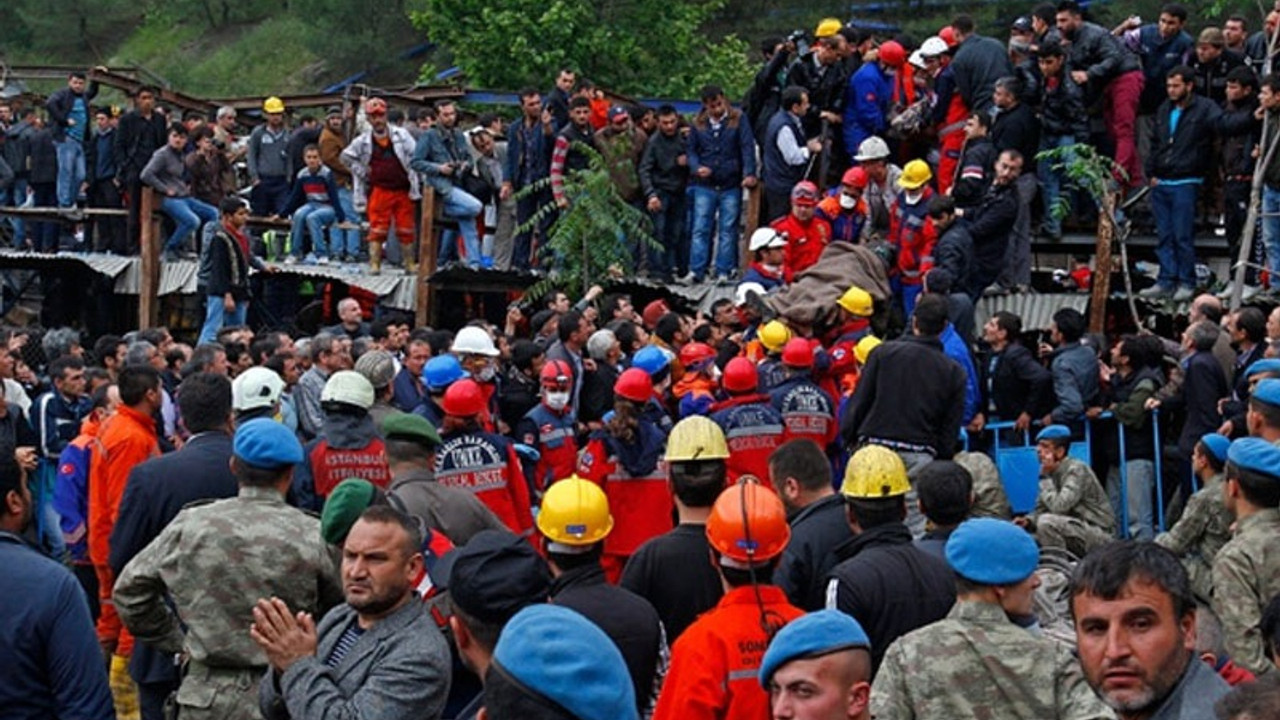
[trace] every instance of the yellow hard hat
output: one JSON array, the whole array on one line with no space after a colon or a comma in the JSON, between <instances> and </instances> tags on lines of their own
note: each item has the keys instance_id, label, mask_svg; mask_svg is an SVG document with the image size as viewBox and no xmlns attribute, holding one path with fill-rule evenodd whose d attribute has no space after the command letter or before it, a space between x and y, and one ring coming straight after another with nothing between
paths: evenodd
<instances>
[{"instance_id":1,"label":"yellow hard hat","mask_svg":"<svg viewBox=\"0 0 1280 720\"><path fill-rule=\"evenodd\" d=\"M263 108L263 112L271 114L285 112L285 106L282 100L279 97L273 96L268 98L264 101Z\"/></svg>"},{"instance_id":2,"label":"yellow hard hat","mask_svg":"<svg viewBox=\"0 0 1280 720\"><path fill-rule=\"evenodd\" d=\"M870 354L873 350L884 343L877 336L867 335L858 341L854 349L854 354L856 359L859 364L865 365Z\"/></svg>"},{"instance_id":3,"label":"yellow hard hat","mask_svg":"<svg viewBox=\"0 0 1280 720\"><path fill-rule=\"evenodd\" d=\"M758 334L761 342L769 352L779 352L792 337L792 332L786 324L778 320L772 320L761 326Z\"/></svg>"},{"instance_id":4,"label":"yellow hard hat","mask_svg":"<svg viewBox=\"0 0 1280 720\"><path fill-rule=\"evenodd\" d=\"M849 460L840 492L847 498L862 499L873 499L888 498L904 495L909 491L910 486L905 465L897 453L885 447L876 445L867 445L857 451Z\"/></svg>"},{"instance_id":5,"label":"yellow hard hat","mask_svg":"<svg viewBox=\"0 0 1280 720\"><path fill-rule=\"evenodd\" d=\"M911 161L906 164L898 181L898 185L902 188L908 190L918 189L927 183L932 179L932 172L928 164L922 160L917 159Z\"/></svg>"},{"instance_id":6,"label":"yellow hard hat","mask_svg":"<svg viewBox=\"0 0 1280 720\"><path fill-rule=\"evenodd\" d=\"M726 460L730 455L723 430L714 421L704 416L692 415L683 419L673 427L667 440L665 459L668 463L675 462L714 460Z\"/></svg>"},{"instance_id":7,"label":"yellow hard hat","mask_svg":"<svg viewBox=\"0 0 1280 720\"><path fill-rule=\"evenodd\" d=\"M814 33L815 38L823 38L833 36L843 27L843 23L839 19L833 18L825 18L820 21Z\"/></svg>"},{"instance_id":8,"label":"yellow hard hat","mask_svg":"<svg viewBox=\"0 0 1280 720\"><path fill-rule=\"evenodd\" d=\"M857 286L851 286L837 301L838 305L854 315L866 317L873 314L873 300L871 295L863 289Z\"/></svg>"},{"instance_id":9,"label":"yellow hard hat","mask_svg":"<svg viewBox=\"0 0 1280 720\"><path fill-rule=\"evenodd\" d=\"M551 542L572 547L588 546L601 541L611 532L614 523L605 493L597 484L574 475L551 484L545 494L536 521L539 531Z\"/></svg>"}]
</instances>

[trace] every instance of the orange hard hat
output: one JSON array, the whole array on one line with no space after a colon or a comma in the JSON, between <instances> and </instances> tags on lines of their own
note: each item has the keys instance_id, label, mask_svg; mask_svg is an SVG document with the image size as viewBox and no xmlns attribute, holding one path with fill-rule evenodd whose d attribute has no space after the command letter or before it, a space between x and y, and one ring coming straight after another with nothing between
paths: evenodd
<instances>
[{"instance_id":1,"label":"orange hard hat","mask_svg":"<svg viewBox=\"0 0 1280 720\"><path fill-rule=\"evenodd\" d=\"M746 476L736 484L722 491L713 506L706 525L706 532L709 543L721 556L721 565L742 568L765 563L781 554L792 537L783 503L771 489L765 487L754 477Z\"/></svg>"},{"instance_id":2,"label":"orange hard hat","mask_svg":"<svg viewBox=\"0 0 1280 720\"><path fill-rule=\"evenodd\" d=\"M814 348L806 338L792 338L784 347L781 357L783 364L789 367L800 368L812 368L814 361Z\"/></svg>"},{"instance_id":3,"label":"orange hard hat","mask_svg":"<svg viewBox=\"0 0 1280 720\"><path fill-rule=\"evenodd\" d=\"M842 177L841 184L848 185L861 189L865 189L868 184L869 180L865 169L860 166L855 166L846 171Z\"/></svg>"},{"instance_id":4,"label":"orange hard hat","mask_svg":"<svg viewBox=\"0 0 1280 720\"><path fill-rule=\"evenodd\" d=\"M573 377L573 373L568 363L562 360L548 360L544 365L540 373L540 381L542 386L561 387L572 383Z\"/></svg>"},{"instance_id":5,"label":"orange hard hat","mask_svg":"<svg viewBox=\"0 0 1280 720\"><path fill-rule=\"evenodd\" d=\"M699 342L691 342L684 345L679 352L679 361L688 369L692 369L700 363L714 359L717 351L708 344Z\"/></svg>"},{"instance_id":6,"label":"orange hard hat","mask_svg":"<svg viewBox=\"0 0 1280 720\"><path fill-rule=\"evenodd\" d=\"M474 380L468 378L454 382L445 392L441 404L445 414L460 417L469 417L481 414L484 410L486 403L482 389Z\"/></svg>"},{"instance_id":7,"label":"orange hard hat","mask_svg":"<svg viewBox=\"0 0 1280 720\"><path fill-rule=\"evenodd\" d=\"M614 392L616 396L638 403L645 403L653 396L653 383L648 373L638 368L629 368L620 374L614 386Z\"/></svg>"},{"instance_id":8,"label":"orange hard hat","mask_svg":"<svg viewBox=\"0 0 1280 720\"><path fill-rule=\"evenodd\" d=\"M728 362L723 370L722 385L725 391L736 394L748 393L756 390L758 386L758 375L756 365L744 357L735 357Z\"/></svg>"}]
</instances>

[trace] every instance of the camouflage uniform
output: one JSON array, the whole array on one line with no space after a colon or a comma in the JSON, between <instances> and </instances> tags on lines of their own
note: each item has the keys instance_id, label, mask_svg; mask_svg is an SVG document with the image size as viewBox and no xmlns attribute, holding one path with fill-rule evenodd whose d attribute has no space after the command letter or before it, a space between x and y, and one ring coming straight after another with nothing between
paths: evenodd
<instances>
[{"instance_id":1,"label":"camouflage uniform","mask_svg":"<svg viewBox=\"0 0 1280 720\"><path fill-rule=\"evenodd\" d=\"M1040 477L1039 493L1033 515L1036 537L1041 546L1064 548L1081 558L1092 549L1113 539L1115 531L1115 518L1106 492L1088 465L1072 457L1066 457L1049 477Z\"/></svg>"},{"instance_id":2,"label":"camouflage uniform","mask_svg":"<svg viewBox=\"0 0 1280 720\"><path fill-rule=\"evenodd\" d=\"M247 720L261 718L257 700L257 683L268 665L264 653L250 637L253 607L260 598L280 597L295 611L311 612L316 616L343 600L334 560L321 540L319 519L287 505L275 488L241 487L237 497L185 507L157 538L125 567L114 589L114 601L124 622L137 639L165 652L186 652L190 663L177 695L182 719ZM172 598L177 617L165 603L166 595Z\"/></svg>"},{"instance_id":3,"label":"camouflage uniform","mask_svg":"<svg viewBox=\"0 0 1280 720\"><path fill-rule=\"evenodd\" d=\"M992 603L958 600L946 618L901 637L889 647L871 689L871 715L878 720L908 720L912 718L987 718L1039 720L1046 718L1109 719L1116 717L1090 688L1078 664L1066 646L1036 636L1009 621L1001 607Z\"/></svg>"},{"instance_id":4,"label":"camouflage uniform","mask_svg":"<svg viewBox=\"0 0 1280 720\"><path fill-rule=\"evenodd\" d=\"M987 454L979 452L959 452L953 457L954 461L969 471L973 481L974 502L970 511L970 517L989 517L1008 520L1012 518L1012 513L998 468Z\"/></svg>"},{"instance_id":5,"label":"camouflage uniform","mask_svg":"<svg viewBox=\"0 0 1280 720\"><path fill-rule=\"evenodd\" d=\"M1179 521L1168 531L1157 536L1154 541L1179 556L1190 577L1193 590L1198 598L1207 604L1210 600L1213 587L1211 569L1215 556L1230 539L1230 526L1234 519L1223 503L1222 475L1218 474L1209 478L1201 489L1192 495Z\"/></svg>"},{"instance_id":6,"label":"camouflage uniform","mask_svg":"<svg viewBox=\"0 0 1280 720\"><path fill-rule=\"evenodd\" d=\"M1280 509L1268 508L1238 521L1233 538L1219 551L1213 562L1212 573L1214 593L1213 609L1221 621L1226 648L1231 659L1237 664L1252 672L1260 679L1265 675L1275 675L1276 669L1266 658L1259 629L1262 611L1271 598L1280 593Z\"/></svg>"}]
</instances>

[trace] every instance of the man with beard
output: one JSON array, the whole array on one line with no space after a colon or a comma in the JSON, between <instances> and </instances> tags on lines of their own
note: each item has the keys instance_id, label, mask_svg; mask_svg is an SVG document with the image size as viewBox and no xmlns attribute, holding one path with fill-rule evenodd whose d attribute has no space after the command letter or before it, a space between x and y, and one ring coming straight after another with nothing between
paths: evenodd
<instances>
[{"instance_id":1,"label":"man with beard","mask_svg":"<svg viewBox=\"0 0 1280 720\"><path fill-rule=\"evenodd\" d=\"M88 607L79 584L68 570L28 545L22 538L32 524L35 505L27 483L27 474L15 459L13 444L0 441L0 561L10 574L6 590L0 597L0 651L6 658L6 681L0 685L0 704L9 718L33 719L61 715L67 717L111 717L112 699Z\"/></svg>"},{"instance_id":2,"label":"man with beard","mask_svg":"<svg viewBox=\"0 0 1280 720\"><path fill-rule=\"evenodd\" d=\"M1079 657L1089 684L1122 720L1166 720L1211 717L1214 702L1229 692L1229 685L1196 655L1196 605L1186 571L1173 553L1152 543L1112 542L1093 551L1075 568L1071 584L1071 611L1074 619Z\"/></svg>"},{"instance_id":3,"label":"man with beard","mask_svg":"<svg viewBox=\"0 0 1280 720\"><path fill-rule=\"evenodd\" d=\"M416 520L388 506L374 506L364 511L349 532L342 546L342 581L346 603L328 612L318 626L310 613L296 613L282 600L275 597L259 599L253 611L254 623L249 633L265 654L271 670L260 682L259 708L268 720L327 716L399 718L440 718L451 681L451 661L445 641L413 586L422 571L422 535Z\"/></svg>"}]
</instances>

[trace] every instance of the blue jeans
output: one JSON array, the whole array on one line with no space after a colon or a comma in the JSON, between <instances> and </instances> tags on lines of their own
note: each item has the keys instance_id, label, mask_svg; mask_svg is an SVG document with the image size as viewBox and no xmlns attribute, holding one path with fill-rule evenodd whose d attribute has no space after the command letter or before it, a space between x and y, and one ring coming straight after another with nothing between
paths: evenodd
<instances>
[{"instance_id":1,"label":"blue jeans","mask_svg":"<svg viewBox=\"0 0 1280 720\"><path fill-rule=\"evenodd\" d=\"M223 326L235 326L244 325L246 321L248 301L238 301L233 313L227 313L223 305L224 297L219 295L206 295L206 316L198 340L198 344L213 342L216 338L217 333Z\"/></svg>"},{"instance_id":2,"label":"blue jeans","mask_svg":"<svg viewBox=\"0 0 1280 720\"><path fill-rule=\"evenodd\" d=\"M459 231L463 238L466 264L472 267L479 267L482 254L479 237L476 227L475 219L483 209L483 205L475 197L458 187L452 187L443 200L444 216L458 221ZM455 234L452 230L442 233L438 261L442 265L457 258Z\"/></svg>"},{"instance_id":3,"label":"blue jeans","mask_svg":"<svg viewBox=\"0 0 1280 720\"><path fill-rule=\"evenodd\" d=\"M15 178L11 186L6 190L0 190L0 205L19 207L24 206L28 200L28 183L26 178ZM20 249L27 238L25 222L19 217L14 216L0 220L10 224L13 231L13 246Z\"/></svg>"},{"instance_id":4,"label":"blue jeans","mask_svg":"<svg viewBox=\"0 0 1280 720\"><path fill-rule=\"evenodd\" d=\"M353 258L360 253L360 233L359 229L342 230L333 225L330 229L331 250L336 255L346 255ZM355 224L359 222L359 216L355 210L353 202L353 193L351 189L338 187L338 195L340 204L347 222Z\"/></svg>"},{"instance_id":5,"label":"blue jeans","mask_svg":"<svg viewBox=\"0 0 1280 720\"><path fill-rule=\"evenodd\" d=\"M191 197L167 197L163 200L161 208L176 224L175 230L166 242L165 250L180 251L187 239L205 223L218 222L218 210L209 204Z\"/></svg>"},{"instance_id":6,"label":"blue jeans","mask_svg":"<svg viewBox=\"0 0 1280 720\"><path fill-rule=\"evenodd\" d=\"M312 239L314 253L319 256L328 256L329 250L325 236L324 227L335 222L336 218L336 212L331 206L308 202L294 211L292 229L292 249L295 256L302 258L304 245L303 237L304 226Z\"/></svg>"},{"instance_id":7,"label":"blue jeans","mask_svg":"<svg viewBox=\"0 0 1280 720\"><path fill-rule=\"evenodd\" d=\"M1160 266L1158 280L1160 286L1168 288L1179 286L1192 289L1196 287L1194 228L1197 195L1199 187L1197 183L1171 185L1161 182L1151 189L1150 202L1157 229L1157 257Z\"/></svg>"},{"instance_id":8,"label":"blue jeans","mask_svg":"<svg viewBox=\"0 0 1280 720\"><path fill-rule=\"evenodd\" d=\"M74 207L81 188L86 178L85 155L82 143L68 136L61 142L55 143L58 170L57 175L57 197L59 207Z\"/></svg>"},{"instance_id":9,"label":"blue jeans","mask_svg":"<svg viewBox=\"0 0 1280 720\"><path fill-rule=\"evenodd\" d=\"M741 187L734 186L721 190L696 184L693 188L693 213L692 244L690 258L690 270L699 280L706 274L712 249L711 232L714 222L718 223L718 246L715 257L715 271L717 275L727 275L737 268L739 223L742 199Z\"/></svg>"},{"instance_id":10,"label":"blue jeans","mask_svg":"<svg viewBox=\"0 0 1280 720\"><path fill-rule=\"evenodd\" d=\"M1264 185L1262 197L1263 228L1262 233L1266 254L1266 265L1273 275L1280 272L1280 190L1273 190L1269 185Z\"/></svg>"},{"instance_id":11,"label":"blue jeans","mask_svg":"<svg viewBox=\"0 0 1280 720\"><path fill-rule=\"evenodd\" d=\"M1152 540L1155 534L1154 525L1153 497L1155 474L1153 460L1136 459L1126 461L1127 476L1126 480L1128 537L1142 541ZM1109 471L1106 485L1108 494L1121 536L1125 537L1125 529L1122 525L1123 517L1120 496L1119 467L1113 466Z\"/></svg>"},{"instance_id":12,"label":"blue jeans","mask_svg":"<svg viewBox=\"0 0 1280 720\"><path fill-rule=\"evenodd\" d=\"M1046 231L1055 235L1061 234L1061 221L1052 212L1060 197L1063 171L1053 169L1054 162L1046 161L1038 162L1037 171L1041 187L1044 210L1043 226ZM1077 139L1072 135L1046 135L1041 136L1040 151L1050 150L1075 144ZM1058 162L1065 165L1069 163L1071 158L1065 157Z\"/></svg>"}]
</instances>

